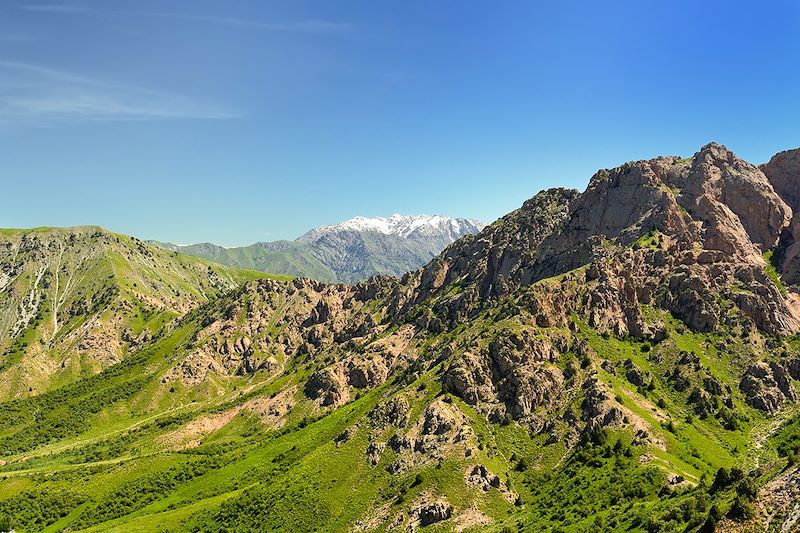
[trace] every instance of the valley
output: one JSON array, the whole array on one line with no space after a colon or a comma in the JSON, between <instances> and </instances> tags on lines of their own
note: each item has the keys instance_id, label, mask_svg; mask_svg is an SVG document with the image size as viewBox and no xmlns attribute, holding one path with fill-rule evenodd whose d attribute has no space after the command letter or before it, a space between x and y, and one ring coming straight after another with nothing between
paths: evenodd
<instances>
[{"instance_id":1,"label":"valley","mask_svg":"<svg viewBox=\"0 0 800 533\"><path fill-rule=\"evenodd\" d=\"M797 306L797 202L791 193L800 183L797 151L784 153L758 168L713 142L689 158L661 157L597 171L584 192L560 188L539 192L517 209L474 234L462 236L424 265L400 276L377 276L349 285L235 269L97 228L3 230L0 234L0 380L0 512L17 531L484 531L579 532L788 531L797 524L798 455L800 451L800 311Z\"/></svg>"}]
</instances>

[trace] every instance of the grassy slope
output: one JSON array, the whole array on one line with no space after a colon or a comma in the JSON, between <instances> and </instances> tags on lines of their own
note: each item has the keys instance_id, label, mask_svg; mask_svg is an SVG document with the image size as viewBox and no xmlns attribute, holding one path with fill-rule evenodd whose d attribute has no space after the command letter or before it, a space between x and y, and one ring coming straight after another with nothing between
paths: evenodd
<instances>
[{"instance_id":1,"label":"grassy slope","mask_svg":"<svg viewBox=\"0 0 800 533\"><path fill-rule=\"evenodd\" d=\"M99 228L39 228L32 230L1 230L0 245L9 247L4 268L17 275L0 293L3 311L0 315L0 377L6 385L0 393L0 399L44 391L66 384L85 375L93 373L125 356L129 348L120 336L125 330L130 338L139 337L146 330L153 336L167 323L192 308L245 281L270 276L260 272L235 269L190 256L172 253L143 243L131 237L107 232ZM42 246L32 252L14 248L33 236ZM21 324L19 309L32 303L36 304L31 309L32 320Z\"/></svg>"},{"instance_id":2,"label":"grassy slope","mask_svg":"<svg viewBox=\"0 0 800 533\"><path fill-rule=\"evenodd\" d=\"M336 273L314 256L308 244L287 242L284 247L277 249L272 249L256 245L240 247L226 248L216 246L192 245L181 247L181 253L199 257L236 268L306 277L326 282L334 282L338 279Z\"/></svg>"},{"instance_id":3,"label":"grassy slope","mask_svg":"<svg viewBox=\"0 0 800 533\"><path fill-rule=\"evenodd\" d=\"M269 395L306 380L314 364L301 364L285 375L234 378L218 383L222 393L209 396L204 389L169 388L154 378L193 335L191 322L146 350L98 375L32 399L3 405L0 423L0 451L9 463L0 470L0 510L18 519L18 531L71 529L75 531L252 530L267 528L297 531L325 530L344 531L388 502L388 513L398 512L425 493L445 495L458 511L473 507L494 519L491 529L519 528L531 531L595 531L599 525L608 530L681 530L704 519L712 500L729 507L731 496L726 492L707 494L717 468L749 465L755 460L780 462L778 450L787 437L755 449L752 436L766 430L770 423L735 396L736 410L746 415L738 429L726 431L718 419L693 417L687 391L676 393L663 375L681 349L697 354L710 374L727 383L736 375L737 345L720 355L715 336L689 333L665 314L670 338L645 352L639 341L602 336L584 324L579 331L599 356L619 368L628 358L655 378L653 390L637 390L621 374L599 370L599 376L611 386L624 405L650 424L654 433L666 443L666 448L629 446L633 435L623 432L604 436L605 442L590 442L567 454L562 443L545 444L545 435L531 436L520 426L492 424L459 399L442 394L435 366L410 385L386 384L333 411L321 411L299 395L283 430L268 430L253 416L242 412L192 450L174 452L163 437L202 415L222 412L253 397ZM393 476L384 470L394 452L387 452L377 466L370 466L363 455L369 434L363 416L382 399L403 389L412 403L413 419L436 397L445 397L469 417L480 446L477 457L448 456L438 466L430 465ZM441 342L461 342L494 331L530 327L514 319L501 320L493 311L454 332L427 340L432 351ZM509 501L493 488L487 495L463 482L467 466L484 463L520 495L519 506ZM668 473L680 474L699 488L678 490L667 497L658 497ZM357 422L362 422L353 438L337 448L333 438ZM671 429L655 412L661 410L673 421ZM452 524L446 522L429 529L447 531ZM645 466L638 462L643 454L653 457ZM664 409L654 407L663 398Z\"/></svg>"}]
</instances>

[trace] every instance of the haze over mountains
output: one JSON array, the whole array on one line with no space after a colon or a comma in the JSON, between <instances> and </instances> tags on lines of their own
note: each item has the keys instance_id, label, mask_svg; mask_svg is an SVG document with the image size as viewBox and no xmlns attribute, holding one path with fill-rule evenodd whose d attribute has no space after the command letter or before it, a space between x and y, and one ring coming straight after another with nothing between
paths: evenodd
<instances>
[{"instance_id":1,"label":"haze over mountains","mask_svg":"<svg viewBox=\"0 0 800 533\"><path fill-rule=\"evenodd\" d=\"M260 242L246 247L227 248L209 243L178 245L170 243L154 243L171 250L200 257L230 266L273 273L307 277L327 282L353 283L377 275L401 275L423 265L460 237L480 231L486 225L478 220L424 215L406 216L396 214L389 217L356 217L346 221L313 229L293 241Z\"/></svg>"},{"instance_id":2,"label":"haze over mountains","mask_svg":"<svg viewBox=\"0 0 800 533\"><path fill-rule=\"evenodd\" d=\"M665 156L597 171L584 192L560 188L541 191L503 218L454 242L424 266L400 277L376 277L353 285L329 284L305 278L281 279L212 264L95 228L12 230L0 232L1 376L13 385L0 404L0 510L18 531L647 531L793 531L800 522L800 345L799 224L800 149L782 153L759 168L712 142L690 157ZM316 243L340 232L322 228L310 238ZM346 224L398 228L390 220Z\"/></svg>"}]
</instances>

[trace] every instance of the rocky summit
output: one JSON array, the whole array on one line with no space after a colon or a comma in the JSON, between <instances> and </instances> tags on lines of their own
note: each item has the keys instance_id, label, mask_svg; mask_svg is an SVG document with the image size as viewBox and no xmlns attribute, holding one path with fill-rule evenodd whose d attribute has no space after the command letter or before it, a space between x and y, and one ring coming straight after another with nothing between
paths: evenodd
<instances>
[{"instance_id":1,"label":"rocky summit","mask_svg":"<svg viewBox=\"0 0 800 533\"><path fill-rule=\"evenodd\" d=\"M480 232L459 238L421 268L397 277L379 276L351 285L272 277L211 264L96 228L2 232L0 236L1 360L4 389L0 394L0 513L18 531L752 531L794 531L800 524L800 407L800 262L800 150L780 153L759 168L713 142L688 158L660 157L596 172L583 192L565 189L544 190ZM390 234L403 225L384 219L355 225L376 225ZM327 228L306 238L333 240L341 229Z\"/></svg>"}]
</instances>

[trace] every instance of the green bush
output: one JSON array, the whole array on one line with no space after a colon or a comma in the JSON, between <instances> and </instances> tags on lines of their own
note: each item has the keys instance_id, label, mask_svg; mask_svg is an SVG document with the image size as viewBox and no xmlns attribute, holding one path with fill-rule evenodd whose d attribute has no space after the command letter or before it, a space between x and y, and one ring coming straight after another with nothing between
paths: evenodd
<instances>
[{"instance_id":1,"label":"green bush","mask_svg":"<svg viewBox=\"0 0 800 533\"><path fill-rule=\"evenodd\" d=\"M733 519L742 522L748 520L754 516L755 512L752 504L748 499L740 495L737 495L729 512L729 516Z\"/></svg>"}]
</instances>

